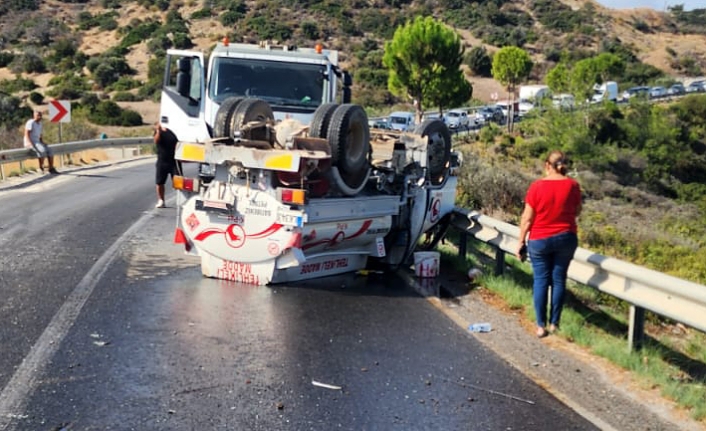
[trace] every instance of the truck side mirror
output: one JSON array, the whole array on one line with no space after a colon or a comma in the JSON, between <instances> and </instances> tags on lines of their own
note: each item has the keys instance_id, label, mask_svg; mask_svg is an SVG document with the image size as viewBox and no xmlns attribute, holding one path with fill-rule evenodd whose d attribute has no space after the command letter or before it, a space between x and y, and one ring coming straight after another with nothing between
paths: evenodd
<instances>
[{"instance_id":1,"label":"truck side mirror","mask_svg":"<svg viewBox=\"0 0 706 431\"><path fill-rule=\"evenodd\" d=\"M351 93L352 79L351 75L346 71L342 71L342 103L346 104L351 103L351 99L352 97Z\"/></svg>"},{"instance_id":2,"label":"truck side mirror","mask_svg":"<svg viewBox=\"0 0 706 431\"><path fill-rule=\"evenodd\" d=\"M191 59L187 58L181 58L177 60L177 70L178 68L176 83L176 88L178 94L184 97L190 97L191 71Z\"/></svg>"},{"instance_id":3,"label":"truck side mirror","mask_svg":"<svg viewBox=\"0 0 706 431\"><path fill-rule=\"evenodd\" d=\"M352 78L350 74L346 71L343 71L343 75L342 78L343 82L343 86L348 87L352 86Z\"/></svg>"}]
</instances>

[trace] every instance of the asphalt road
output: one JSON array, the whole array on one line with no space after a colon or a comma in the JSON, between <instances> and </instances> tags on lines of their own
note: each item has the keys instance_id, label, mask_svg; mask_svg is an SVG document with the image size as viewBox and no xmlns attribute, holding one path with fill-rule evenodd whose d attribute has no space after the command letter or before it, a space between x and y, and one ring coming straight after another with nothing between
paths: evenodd
<instances>
[{"instance_id":1,"label":"asphalt road","mask_svg":"<svg viewBox=\"0 0 706 431\"><path fill-rule=\"evenodd\" d=\"M77 170L0 189L0 245L4 250L0 272L0 430L183 430L201 429L258 430L440 430L491 430L598 429L493 353L412 289L404 277L344 275L284 286L257 287L202 278L196 258L185 256L171 243L175 208L154 209L153 161L145 160L101 168Z\"/></svg>"}]
</instances>

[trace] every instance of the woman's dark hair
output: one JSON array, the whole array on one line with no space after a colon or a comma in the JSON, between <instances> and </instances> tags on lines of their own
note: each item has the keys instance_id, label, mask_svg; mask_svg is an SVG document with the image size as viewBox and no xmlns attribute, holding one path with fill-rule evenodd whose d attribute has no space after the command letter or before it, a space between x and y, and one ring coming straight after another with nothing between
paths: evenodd
<instances>
[{"instance_id":1,"label":"woman's dark hair","mask_svg":"<svg viewBox=\"0 0 706 431\"><path fill-rule=\"evenodd\" d=\"M550 152L545 161L551 165L556 171L563 175L567 174L569 162L566 156L562 151L558 150L554 150Z\"/></svg>"}]
</instances>

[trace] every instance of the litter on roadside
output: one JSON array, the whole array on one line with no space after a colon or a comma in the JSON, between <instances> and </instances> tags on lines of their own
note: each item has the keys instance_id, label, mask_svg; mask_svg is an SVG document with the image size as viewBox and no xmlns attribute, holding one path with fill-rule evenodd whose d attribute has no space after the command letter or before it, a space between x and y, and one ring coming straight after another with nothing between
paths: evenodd
<instances>
[{"instance_id":1,"label":"litter on roadside","mask_svg":"<svg viewBox=\"0 0 706 431\"><path fill-rule=\"evenodd\" d=\"M323 383L313 380L312 381L312 385L319 387L325 388L333 390L340 390L343 388L342 387L334 385Z\"/></svg>"}]
</instances>

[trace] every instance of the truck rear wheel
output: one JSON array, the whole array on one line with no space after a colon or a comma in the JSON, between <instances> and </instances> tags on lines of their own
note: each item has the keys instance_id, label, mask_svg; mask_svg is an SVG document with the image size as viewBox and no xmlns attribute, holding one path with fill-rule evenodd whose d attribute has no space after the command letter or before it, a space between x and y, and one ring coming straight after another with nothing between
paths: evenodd
<instances>
[{"instance_id":1,"label":"truck rear wheel","mask_svg":"<svg viewBox=\"0 0 706 431\"><path fill-rule=\"evenodd\" d=\"M255 121L259 122L270 121L274 122L274 114L270 105L266 102L260 99L250 98L246 98L239 103L234 109L230 124L230 128L233 133L242 129L247 123ZM262 140L269 141L269 136L267 128L259 128L253 130L253 135L247 138L254 140Z\"/></svg>"},{"instance_id":2,"label":"truck rear wheel","mask_svg":"<svg viewBox=\"0 0 706 431\"><path fill-rule=\"evenodd\" d=\"M309 129L309 136L315 138L327 138L328 129L332 115L339 105L335 103L327 103L319 106L314 113Z\"/></svg>"},{"instance_id":3,"label":"truck rear wheel","mask_svg":"<svg viewBox=\"0 0 706 431\"><path fill-rule=\"evenodd\" d=\"M429 173L430 181L436 185L443 183L445 179L449 164L451 151L451 135L446 125L441 120L435 119L424 120L416 129L415 133L427 138L427 149Z\"/></svg>"},{"instance_id":4,"label":"truck rear wheel","mask_svg":"<svg viewBox=\"0 0 706 431\"><path fill-rule=\"evenodd\" d=\"M242 102L243 98L237 97L232 97L226 99L220 106L217 112L213 130L214 138L225 137L232 137L231 122L233 114L240 102Z\"/></svg>"},{"instance_id":5,"label":"truck rear wheel","mask_svg":"<svg viewBox=\"0 0 706 431\"><path fill-rule=\"evenodd\" d=\"M366 113L360 105L344 104L336 108L332 115L328 129L327 136L331 150L332 165L337 167L346 186L356 190L367 180L368 164L368 159L370 151L370 132Z\"/></svg>"}]
</instances>

